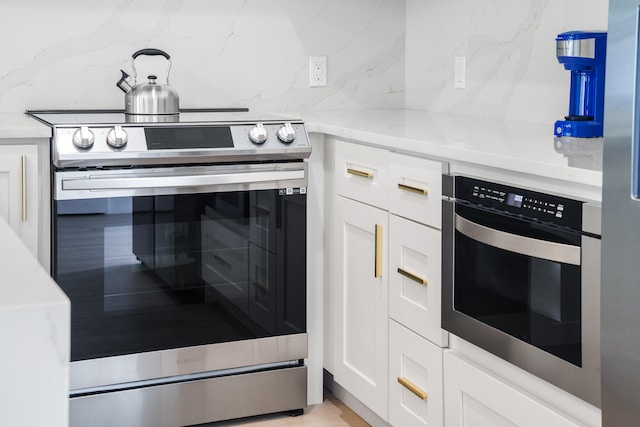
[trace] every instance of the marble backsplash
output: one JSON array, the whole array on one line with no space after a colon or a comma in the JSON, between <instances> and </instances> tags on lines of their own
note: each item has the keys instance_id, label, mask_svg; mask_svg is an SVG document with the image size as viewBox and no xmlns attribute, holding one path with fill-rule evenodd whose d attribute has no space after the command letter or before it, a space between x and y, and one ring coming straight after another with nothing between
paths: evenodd
<instances>
[{"instance_id":1,"label":"marble backsplash","mask_svg":"<svg viewBox=\"0 0 640 427\"><path fill-rule=\"evenodd\" d=\"M0 10L0 110L9 112L40 109L123 108L124 94L114 85L120 76L120 68L131 73L131 54L139 49L150 47L163 49L171 55L170 85L178 91L182 108L235 106L267 111L300 111L313 108L395 108L404 106L405 50L405 0L102 0L98 2L79 0L3 0ZM328 56L328 87L309 87L308 56ZM155 73L163 80L167 62L161 57L142 56L135 60L139 78Z\"/></svg>"},{"instance_id":2,"label":"marble backsplash","mask_svg":"<svg viewBox=\"0 0 640 427\"><path fill-rule=\"evenodd\" d=\"M555 59L555 37L560 32L577 29L606 30L608 0L170 0L103 0L95 3L82 0L3 0L0 10L0 111L21 111L28 109L123 108L124 94L114 86L122 69L131 73L131 54L140 48L157 47L173 55L169 83L178 91L182 108L233 106L273 112L318 109L405 108L544 123L551 123L568 113L569 74ZM308 56L328 56L328 87L309 87ZM141 79L152 73L164 77L167 65L161 57L141 57L135 62ZM454 89L454 57L466 56L466 89Z\"/></svg>"},{"instance_id":3,"label":"marble backsplash","mask_svg":"<svg viewBox=\"0 0 640 427\"><path fill-rule=\"evenodd\" d=\"M406 89L406 107L415 109L442 112L452 112L479 117L501 118L553 124L555 120L561 119L568 111L570 75L557 61L555 54L555 37L562 32L572 30L607 30L608 0L407 0ZM456 56L466 56L466 89L454 89L454 62Z\"/></svg>"}]
</instances>

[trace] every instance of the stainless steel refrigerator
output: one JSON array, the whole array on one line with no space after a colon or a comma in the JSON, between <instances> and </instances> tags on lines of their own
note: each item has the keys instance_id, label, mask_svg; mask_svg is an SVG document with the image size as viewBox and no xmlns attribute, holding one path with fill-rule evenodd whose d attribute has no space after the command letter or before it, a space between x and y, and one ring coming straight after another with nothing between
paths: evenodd
<instances>
[{"instance_id":1,"label":"stainless steel refrigerator","mask_svg":"<svg viewBox=\"0 0 640 427\"><path fill-rule=\"evenodd\" d=\"M602 326L601 330L602 360L602 407L603 427L623 427L640 425L640 199L640 175L639 171L640 141L638 66L640 45L638 41L639 1L621 0L610 0L605 91L602 226L602 275L601 292Z\"/></svg>"}]
</instances>

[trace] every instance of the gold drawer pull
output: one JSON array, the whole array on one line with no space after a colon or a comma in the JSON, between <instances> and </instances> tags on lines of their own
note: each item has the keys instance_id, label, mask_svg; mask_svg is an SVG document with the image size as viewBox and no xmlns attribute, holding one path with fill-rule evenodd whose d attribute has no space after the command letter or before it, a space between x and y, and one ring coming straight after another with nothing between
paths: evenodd
<instances>
[{"instance_id":1,"label":"gold drawer pull","mask_svg":"<svg viewBox=\"0 0 640 427\"><path fill-rule=\"evenodd\" d=\"M406 270L402 268L398 267L397 270L398 273L420 284L421 285L425 285L427 284L427 280Z\"/></svg>"},{"instance_id":2,"label":"gold drawer pull","mask_svg":"<svg viewBox=\"0 0 640 427\"><path fill-rule=\"evenodd\" d=\"M421 188L408 185L399 183L398 186L399 189L423 195L427 195L429 190Z\"/></svg>"},{"instance_id":3,"label":"gold drawer pull","mask_svg":"<svg viewBox=\"0 0 640 427\"><path fill-rule=\"evenodd\" d=\"M375 272L374 277L377 278L382 276L382 225L376 224L375 227Z\"/></svg>"},{"instance_id":4,"label":"gold drawer pull","mask_svg":"<svg viewBox=\"0 0 640 427\"><path fill-rule=\"evenodd\" d=\"M422 400L426 400L428 396L428 394L416 385L407 379L405 378L399 377L398 376L397 381L406 388Z\"/></svg>"},{"instance_id":5,"label":"gold drawer pull","mask_svg":"<svg viewBox=\"0 0 640 427\"><path fill-rule=\"evenodd\" d=\"M373 173L357 170L358 169L347 168L347 173L366 178L373 178L374 176L374 174Z\"/></svg>"}]
</instances>

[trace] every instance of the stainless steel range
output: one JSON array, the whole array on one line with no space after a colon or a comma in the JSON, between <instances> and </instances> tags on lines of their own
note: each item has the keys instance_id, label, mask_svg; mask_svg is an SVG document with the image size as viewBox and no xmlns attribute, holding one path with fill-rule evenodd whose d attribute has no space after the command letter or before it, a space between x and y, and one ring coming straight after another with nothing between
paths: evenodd
<instances>
[{"instance_id":1,"label":"stainless steel range","mask_svg":"<svg viewBox=\"0 0 640 427\"><path fill-rule=\"evenodd\" d=\"M174 122L129 123L123 111L28 111L30 115L52 127L52 276L72 300L70 420L71 425L116 426L181 426L280 411L299 413L306 405L306 217L307 159L312 151L303 121L237 110L182 110Z\"/></svg>"}]
</instances>

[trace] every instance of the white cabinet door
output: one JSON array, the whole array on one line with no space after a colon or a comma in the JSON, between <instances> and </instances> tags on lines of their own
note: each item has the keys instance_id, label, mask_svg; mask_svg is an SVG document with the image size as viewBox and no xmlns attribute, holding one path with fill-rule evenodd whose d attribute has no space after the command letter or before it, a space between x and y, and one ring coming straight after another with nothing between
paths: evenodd
<instances>
[{"instance_id":1,"label":"white cabinet door","mask_svg":"<svg viewBox=\"0 0 640 427\"><path fill-rule=\"evenodd\" d=\"M334 178L335 182L335 190L337 194L387 210L388 202L388 165L389 151L341 141L337 141L335 148Z\"/></svg>"},{"instance_id":2,"label":"white cabinet door","mask_svg":"<svg viewBox=\"0 0 640 427\"><path fill-rule=\"evenodd\" d=\"M387 245L387 212L337 195L335 201L334 259L336 264L333 278L336 291L334 303L336 308L335 333L334 380L382 418L387 420L388 404L388 332Z\"/></svg>"},{"instance_id":3,"label":"white cabinet door","mask_svg":"<svg viewBox=\"0 0 640 427\"><path fill-rule=\"evenodd\" d=\"M389 316L439 346L447 346L447 333L441 329L441 231L395 216L389 215Z\"/></svg>"},{"instance_id":4,"label":"white cabinet door","mask_svg":"<svg viewBox=\"0 0 640 427\"><path fill-rule=\"evenodd\" d=\"M389 153L389 160L390 164L389 171L389 212L440 229L442 216L441 209L442 178L443 166L441 162L394 153Z\"/></svg>"},{"instance_id":5,"label":"white cabinet door","mask_svg":"<svg viewBox=\"0 0 640 427\"><path fill-rule=\"evenodd\" d=\"M38 257L39 214L38 209L38 191L39 185L38 164L38 147L34 145L0 145L0 215L11 227L22 240L34 256Z\"/></svg>"},{"instance_id":6,"label":"white cabinet door","mask_svg":"<svg viewBox=\"0 0 640 427\"><path fill-rule=\"evenodd\" d=\"M441 427L443 423L443 390L442 349L390 319L389 324L389 421L393 426L402 427Z\"/></svg>"},{"instance_id":7,"label":"white cabinet door","mask_svg":"<svg viewBox=\"0 0 640 427\"><path fill-rule=\"evenodd\" d=\"M565 427L575 427L582 425L538 401L521 391L460 358L455 355L450 351L444 351L444 358L445 418L447 427L538 427L542 426Z\"/></svg>"}]
</instances>

